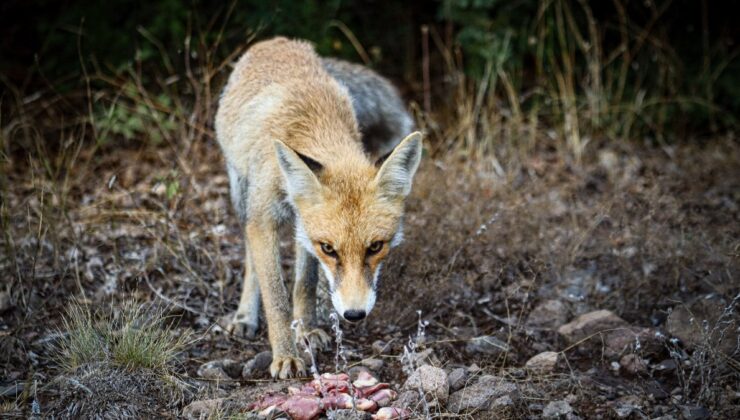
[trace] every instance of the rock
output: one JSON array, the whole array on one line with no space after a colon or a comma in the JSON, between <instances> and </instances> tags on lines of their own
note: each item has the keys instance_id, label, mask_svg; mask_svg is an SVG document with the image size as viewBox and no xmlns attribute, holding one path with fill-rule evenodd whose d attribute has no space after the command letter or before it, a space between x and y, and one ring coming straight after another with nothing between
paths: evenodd
<instances>
[{"instance_id":1,"label":"rock","mask_svg":"<svg viewBox=\"0 0 740 420\"><path fill-rule=\"evenodd\" d=\"M494 356L509 352L509 345L506 343L493 336L479 336L470 340L466 346L466 352L473 354L484 354Z\"/></svg>"},{"instance_id":2,"label":"rock","mask_svg":"<svg viewBox=\"0 0 740 420\"><path fill-rule=\"evenodd\" d=\"M421 401L420 395L417 391L411 390L407 390L409 391L404 391L399 394L396 400L392 402L391 406L394 407L411 409L413 412Z\"/></svg>"},{"instance_id":3,"label":"rock","mask_svg":"<svg viewBox=\"0 0 740 420\"><path fill-rule=\"evenodd\" d=\"M381 340L377 340L372 343L371 347L372 349L375 354L380 355L386 353L389 349L389 343L387 343Z\"/></svg>"},{"instance_id":4,"label":"rock","mask_svg":"<svg viewBox=\"0 0 740 420\"><path fill-rule=\"evenodd\" d=\"M552 372L555 368L559 360L559 353L551 351L547 351L538 354L529 359L525 364L525 368L538 373L547 373Z\"/></svg>"},{"instance_id":5,"label":"rock","mask_svg":"<svg viewBox=\"0 0 740 420\"><path fill-rule=\"evenodd\" d=\"M197 371L197 375L202 378L209 380L230 380L231 378L225 371L221 360L217 360L215 361L207 362L199 367Z\"/></svg>"},{"instance_id":6,"label":"rock","mask_svg":"<svg viewBox=\"0 0 740 420\"><path fill-rule=\"evenodd\" d=\"M547 329L553 330L567 322L569 310L565 303L559 300L547 300L539 304L530 312L525 325L530 328Z\"/></svg>"},{"instance_id":7,"label":"rock","mask_svg":"<svg viewBox=\"0 0 740 420\"><path fill-rule=\"evenodd\" d=\"M451 371L448 376L448 381L450 393L456 391L464 387L468 379L468 374L467 369L463 368L456 368Z\"/></svg>"},{"instance_id":8,"label":"rock","mask_svg":"<svg viewBox=\"0 0 740 420\"><path fill-rule=\"evenodd\" d=\"M449 387L447 374L443 369L427 365L418 368L407 380L403 387L404 390L413 390L417 391L421 390L427 400L436 401L443 403L447 401L449 394Z\"/></svg>"},{"instance_id":9,"label":"rock","mask_svg":"<svg viewBox=\"0 0 740 420\"><path fill-rule=\"evenodd\" d=\"M652 369L657 372L666 373L670 373L674 371L678 367L676 361L673 359L666 359L652 366Z\"/></svg>"},{"instance_id":10,"label":"rock","mask_svg":"<svg viewBox=\"0 0 740 420\"><path fill-rule=\"evenodd\" d=\"M491 402L490 407L490 409L493 409L505 407L510 407L514 405L514 402L510 395L505 395L503 396L498 398Z\"/></svg>"},{"instance_id":11,"label":"rock","mask_svg":"<svg viewBox=\"0 0 740 420\"><path fill-rule=\"evenodd\" d=\"M657 330L651 328L631 327L620 328L606 333L604 340L604 356L608 358L613 358L618 357L626 353L638 353L644 356L650 356L658 353L662 351L664 347L664 340L665 336Z\"/></svg>"},{"instance_id":12,"label":"rock","mask_svg":"<svg viewBox=\"0 0 740 420\"><path fill-rule=\"evenodd\" d=\"M219 399L214 399L194 401L184 408L182 413L182 417L191 420L196 420L212 418L220 410L224 403L224 398L217 398Z\"/></svg>"},{"instance_id":13,"label":"rock","mask_svg":"<svg viewBox=\"0 0 740 420\"><path fill-rule=\"evenodd\" d=\"M622 368L627 372L633 375L642 374L647 372L647 363L639 356L635 354L626 354L621 358L619 363Z\"/></svg>"},{"instance_id":14,"label":"rock","mask_svg":"<svg viewBox=\"0 0 740 420\"><path fill-rule=\"evenodd\" d=\"M475 383L455 392L450 395L447 406L448 410L454 413L460 413L469 410L485 410L489 408L496 399L508 395L513 401L518 398L517 385L502 378L490 375L483 375Z\"/></svg>"},{"instance_id":15,"label":"rock","mask_svg":"<svg viewBox=\"0 0 740 420\"><path fill-rule=\"evenodd\" d=\"M566 416L572 413L573 409L568 402L563 400L553 401L547 404L544 408L542 412L542 418L547 419L558 419L564 416Z\"/></svg>"},{"instance_id":16,"label":"rock","mask_svg":"<svg viewBox=\"0 0 740 420\"><path fill-rule=\"evenodd\" d=\"M711 418L711 412L706 408L702 406L684 406L681 408L681 412L683 419L688 420L703 420Z\"/></svg>"},{"instance_id":17,"label":"rock","mask_svg":"<svg viewBox=\"0 0 740 420\"><path fill-rule=\"evenodd\" d=\"M640 412L642 408L642 402L639 397L632 395L628 395L620 398L615 401L611 405L618 418L625 418L630 416L634 412Z\"/></svg>"},{"instance_id":18,"label":"rock","mask_svg":"<svg viewBox=\"0 0 740 420\"><path fill-rule=\"evenodd\" d=\"M238 362L231 359L224 359L219 362L221 362L221 366L228 376L232 378L237 379L241 376L242 368L243 368L242 364Z\"/></svg>"},{"instance_id":19,"label":"rock","mask_svg":"<svg viewBox=\"0 0 740 420\"><path fill-rule=\"evenodd\" d=\"M680 339L687 347L692 348L702 345L713 347L728 355L733 353L738 341L738 321L737 314L733 311L724 311L727 306L725 301L713 295L707 295L696 300L688 305L679 305L674 307L667 319L666 326L668 333Z\"/></svg>"},{"instance_id":20,"label":"rock","mask_svg":"<svg viewBox=\"0 0 740 420\"><path fill-rule=\"evenodd\" d=\"M341 409L337 410L331 411L329 418L336 420L368 420L372 418L372 416L370 413L362 411L349 409Z\"/></svg>"},{"instance_id":21,"label":"rock","mask_svg":"<svg viewBox=\"0 0 740 420\"><path fill-rule=\"evenodd\" d=\"M558 328L558 332L570 343L574 343L599 332L621 327L627 326L626 322L612 312L607 310L598 310L581 315L577 317L569 323Z\"/></svg>"},{"instance_id":22,"label":"rock","mask_svg":"<svg viewBox=\"0 0 740 420\"><path fill-rule=\"evenodd\" d=\"M267 371L272 361L272 353L269 351L264 351L259 353L253 358L248 361L244 366L241 372L241 376L246 379L252 378L258 375L263 372Z\"/></svg>"},{"instance_id":23,"label":"rock","mask_svg":"<svg viewBox=\"0 0 740 420\"><path fill-rule=\"evenodd\" d=\"M370 358L361 361L361 365L365 366L371 370L376 372L380 370L384 365L384 361L380 359Z\"/></svg>"},{"instance_id":24,"label":"rock","mask_svg":"<svg viewBox=\"0 0 740 420\"><path fill-rule=\"evenodd\" d=\"M471 374L476 374L481 372L482 370L476 363L472 363L467 369L468 373Z\"/></svg>"}]
</instances>

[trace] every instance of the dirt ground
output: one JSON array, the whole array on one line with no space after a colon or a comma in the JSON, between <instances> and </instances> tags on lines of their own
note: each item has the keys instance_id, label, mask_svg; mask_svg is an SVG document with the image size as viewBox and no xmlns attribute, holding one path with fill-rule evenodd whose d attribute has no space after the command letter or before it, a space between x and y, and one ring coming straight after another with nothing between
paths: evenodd
<instances>
[{"instance_id":1,"label":"dirt ground","mask_svg":"<svg viewBox=\"0 0 740 420\"><path fill-rule=\"evenodd\" d=\"M734 138L697 146L632 147L608 148L592 145L586 162L576 166L547 146L498 174L485 161L473 162L453 154L443 157L426 156L407 206L405 243L394 251L382 274L378 304L368 319L358 326L343 325L343 354L351 367L368 358L379 359L372 370L399 392L408 376L404 347L413 341L418 364L426 363L465 376L462 390L489 374L518 389L497 407L488 402L462 411L442 399L410 407L418 417L519 418L740 418L740 364L737 311L740 288L740 151ZM167 146L83 147L70 169L54 170L55 162L45 166L36 151L19 148L10 158L2 198L3 249L0 259L0 416L92 417L91 405L113 417L180 417L193 401L222 398L218 414L244 416L249 402L266 389L284 388L287 384L270 380L263 369L242 377L240 366L269 348L264 327L255 342L224 334L219 322L237 307L242 271L243 243L228 197L228 183L221 156L213 142L183 150ZM71 374L58 368L53 353L65 308L73 299L107 312L129 299L165 306L177 331L191 331L196 338L179 356L174 370L181 384L179 393L143 373L111 371L104 367ZM213 380L198 372L202 363L232 358L240 367L229 379ZM556 352L554 365L539 369L524 368L529 358L547 351ZM611 310L609 329L589 330L590 312ZM320 372L334 372L337 362L334 350L317 354ZM284 240L286 278L291 278L290 231ZM417 337L419 314L426 324L424 337ZM580 323L564 325L581 315Z\"/></svg>"}]
</instances>

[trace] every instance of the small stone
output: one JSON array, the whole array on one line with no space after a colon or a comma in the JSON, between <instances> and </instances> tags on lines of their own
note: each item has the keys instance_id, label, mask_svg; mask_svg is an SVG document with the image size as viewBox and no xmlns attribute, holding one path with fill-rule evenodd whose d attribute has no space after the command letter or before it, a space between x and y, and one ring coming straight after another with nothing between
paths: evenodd
<instances>
[{"instance_id":1,"label":"small stone","mask_svg":"<svg viewBox=\"0 0 740 420\"><path fill-rule=\"evenodd\" d=\"M464 387L468 379L468 371L464 368L456 368L449 373L448 378L449 388L450 392L454 392Z\"/></svg>"},{"instance_id":2,"label":"small stone","mask_svg":"<svg viewBox=\"0 0 740 420\"><path fill-rule=\"evenodd\" d=\"M460 413L469 410L481 410L488 409L494 400L507 395L514 400L518 398L517 385L502 378L490 375L483 375L475 383L455 392L450 395L447 406L448 410L454 413Z\"/></svg>"},{"instance_id":3,"label":"small stone","mask_svg":"<svg viewBox=\"0 0 740 420\"><path fill-rule=\"evenodd\" d=\"M407 380L403 387L404 390L414 390L423 392L427 400L436 401L443 403L447 401L449 394L449 387L447 374L443 369L427 365L425 365L418 368Z\"/></svg>"},{"instance_id":4,"label":"small stone","mask_svg":"<svg viewBox=\"0 0 740 420\"><path fill-rule=\"evenodd\" d=\"M525 368L538 373L547 373L552 372L555 368L559 360L559 353L551 351L547 351L538 354L529 359L525 364Z\"/></svg>"},{"instance_id":5,"label":"small stone","mask_svg":"<svg viewBox=\"0 0 740 420\"><path fill-rule=\"evenodd\" d=\"M549 329L553 330L567 322L569 310L565 303L559 300L548 300L543 302L542 302L531 311L526 322L526 326L532 328L545 329Z\"/></svg>"},{"instance_id":6,"label":"small stone","mask_svg":"<svg viewBox=\"0 0 740 420\"><path fill-rule=\"evenodd\" d=\"M573 409L569 403L563 400L553 401L547 404L544 408L542 412L542 418L547 419L557 419L572 413Z\"/></svg>"},{"instance_id":7,"label":"small stone","mask_svg":"<svg viewBox=\"0 0 740 420\"><path fill-rule=\"evenodd\" d=\"M675 360L671 359L666 359L652 366L652 369L658 372L667 373L673 372L677 368L677 364Z\"/></svg>"},{"instance_id":8,"label":"small stone","mask_svg":"<svg viewBox=\"0 0 740 420\"><path fill-rule=\"evenodd\" d=\"M414 390L408 390L400 393L395 401L394 400L390 406L400 408L406 408L415 411L415 410L421 401L421 398L418 392Z\"/></svg>"},{"instance_id":9,"label":"small stone","mask_svg":"<svg viewBox=\"0 0 740 420\"><path fill-rule=\"evenodd\" d=\"M467 369L468 373L472 374L476 374L481 372L482 370L476 363L472 363Z\"/></svg>"},{"instance_id":10,"label":"small stone","mask_svg":"<svg viewBox=\"0 0 740 420\"><path fill-rule=\"evenodd\" d=\"M703 420L711 418L711 412L706 408L702 406L682 406L681 412L683 419L688 420Z\"/></svg>"},{"instance_id":11,"label":"small stone","mask_svg":"<svg viewBox=\"0 0 740 420\"><path fill-rule=\"evenodd\" d=\"M368 420L372 418L372 416L370 413L362 411L349 409L341 409L337 410L330 411L331 415L328 417L335 420Z\"/></svg>"},{"instance_id":12,"label":"small stone","mask_svg":"<svg viewBox=\"0 0 740 420\"><path fill-rule=\"evenodd\" d=\"M200 366L197 371L197 375L202 378L209 380L231 380L230 376L226 373L220 360L208 362Z\"/></svg>"},{"instance_id":13,"label":"small stone","mask_svg":"<svg viewBox=\"0 0 740 420\"><path fill-rule=\"evenodd\" d=\"M662 351L664 347L664 335L654 329L650 328L635 327L631 327L620 328L607 332L604 339L604 356L608 358L613 358L618 357L626 353L636 352L645 357L656 354Z\"/></svg>"},{"instance_id":14,"label":"small stone","mask_svg":"<svg viewBox=\"0 0 740 420\"><path fill-rule=\"evenodd\" d=\"M389 349L389 343L387 343L381 340L377 340L372 343L371 347L374 353L378 355L385 354Z\"/></svg>"},{"instance_id":15,"label":"small stone","mask_svg":"<svg viewBox=\"0 0 740 420\"><path fill-rule=\"evenodd\" d=\"M369 358L361 361L361 364L371 370L376 372L383 368L384 364L384 361L380 359L373 358Z\"/></svg>"},{"instance_id":16,"label":"small stone","mask_svg":"<svg viewBox=\"0 0 740 420\"><path fill-rule=\"evenodd\" d=\"M238 362L231 359L224 359L220 361L222 369L224 370L229 377L236 379L240 377L243 368L242 364Z\"/></svg>"},{"instance_id":17,"label":"small stone","mask_svg":"<svg viewBox=\"0 0 740 420\"><path fill-rule=\"evenodd\" d=\"M632 395L627 395L618 399L612 404L612 408L616 414L618 418L625 418L630 416L634 412L639 412L642 408L642 402L639 397Z\"/></svg>"},{"instance_id":18,"label":"small stone","mask_svg":"<svg viewBox=\"0 0 740 420\"><path fill-rule=\"evenodd\" d=\"M182 413L182 417L191 420L205 419L210 418L220 410L224 402L224 398L217 398L219 399L214 399L194 401L184 408Z\"/></svg>"},{"instance_id":19,"label":"small stone","mask_svg":"<svg viewBox=\"0 0 740 420\"><path fill-rule=\"evenodd\" d=\"M272 361L272 353L269 351L264 351L255 355L255 357L251 359L246 363L244 365L241 374L242 377L246 379L252 378L259 375L259 374L267 371Z\"/></svg>"},{"instance_id":20,"label":"small stone","mask_svg":"<svg viewBox=\"0 0 740 420\"><path fill-rule=\"evenodd\" d=\"M506 343L493 336L479 336L470 340L466 346L466 352L473 354L484 354L494 356L509 352L509 345Z\"/></svg>"},{"instance_id":21,"label":"small stone","mask_svg":"<svg viewBox=\"0 0 740 420\"><path fill-rule=\"evenodd\" d=\"M624 327L628 325L625 321L610 311L606 310L599 310L581 315L577 317L569 323L561 326L557 331L570 343L574 343L600 332L609 330L620 327Z\"/></svg>"},{"instance_id":22,"label":"small stone","mask_svg":"<svg viewBox=\"0 0 740 420\"><path fill-rule=\"evenodd\" d=\"M645 361L639 356L635 354L625 354L620 360L620 366L627 372L634 375L646 373L647 371L647 365Z\"/></svg>"},{"instance_id":23,"label":"small stone","mask_svg":"<svg viewBox=\"0 0 740 420\"><path fill-rule=\"evenodd\" d=\"M498 398L493 401L490 405L490 409L493 409L503 407L510 407L514 405L514 402L510 395L505 395L503 396Z\"/></svg>"}]
</instances>

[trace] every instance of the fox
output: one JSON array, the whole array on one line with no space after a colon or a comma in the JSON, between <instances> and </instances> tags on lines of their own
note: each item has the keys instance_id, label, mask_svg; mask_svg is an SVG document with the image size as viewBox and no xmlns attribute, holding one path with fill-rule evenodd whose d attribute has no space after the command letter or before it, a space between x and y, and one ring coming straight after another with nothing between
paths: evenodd
<instances>
[{"instance_id":1,"label":"fox","mask_svg":"<svg viewBox=\"0 0 740 420\"><path fill-rule=\"evenodd\" d=\"M330 336L316 325L316 288L321 276L326 279L333 309L344 320L355 324L365 318L374 307L381 268L391 249L402 242L404 206L422 157L422 134L414 129L413 120L405 108L398 92L389 81L364 66L318 55L312 44L306 41L279 37L254 43L236 62L221 95L215 119L216 139L225 158L232 204L243 231L245 247L243 287L238 307L227 327L230 333L253 339L258 330L260 309L263 305L272 358L269 369L272 377L282 379L305 374L305 365L297 350L297 340L307 341L312 348L327 348L331 342ZM291 221L295 238L295 276L291 300L283 278L277 228Z\"/></svg>"}]
</instances>

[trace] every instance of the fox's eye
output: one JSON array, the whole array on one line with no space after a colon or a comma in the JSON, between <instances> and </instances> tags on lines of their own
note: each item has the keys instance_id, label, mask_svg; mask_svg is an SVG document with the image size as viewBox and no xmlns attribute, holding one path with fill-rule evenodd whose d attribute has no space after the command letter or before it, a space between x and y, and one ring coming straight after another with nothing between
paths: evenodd
<instances>
[{"instance_id":1,"label":"fox's eye","mask_svg":"<svg viewBox=\"0 0 740 420\"><path fill-rule=\"evenodd\" d=\"M329 256L336 257L336 252L332 246L330 244L322 242L320 245L322 252Z\"/></svg>"},{"instance_id":2,"label":"fox's eye","mask_svg":"<svg viewBox=\"0 0 740 420\"><path fill-rule=\"evenodd\" d=\"M367 250L368 255L372 255L377 253L383 248L384 242L382 241L376 241L371 243Z\"/></svg>"}]
</instances>

